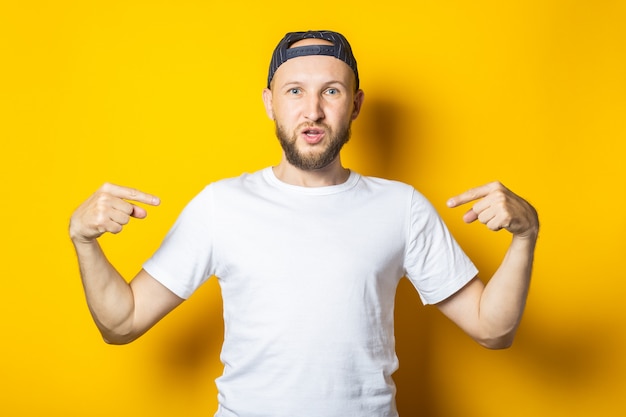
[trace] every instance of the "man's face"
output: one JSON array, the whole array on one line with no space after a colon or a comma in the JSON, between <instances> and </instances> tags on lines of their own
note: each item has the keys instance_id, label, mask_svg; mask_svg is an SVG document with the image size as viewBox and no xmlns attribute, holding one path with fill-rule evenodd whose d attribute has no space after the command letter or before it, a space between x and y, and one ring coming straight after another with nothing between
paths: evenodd
<instances>
[{"instance_id":1,"label":"man's face","mask_svg":"<svg viewBox=\"0 0 626 417\"><path fill-rule=\"evenodd\" d=\"M276 133L288 162L292 165L303 170L314 170L324 168L336 159L343 145L349 140L351 123L358 115L363 97L362 91L355 92L355 77L350 67L340 60L329 56L312 55L290 59L279 67L272 80L271 90L266 89L263 95L267 113L276 123ZM292 46L299 46L329 43L322 40L308 39L296 43Z\"/></svg>"}]
</instances>

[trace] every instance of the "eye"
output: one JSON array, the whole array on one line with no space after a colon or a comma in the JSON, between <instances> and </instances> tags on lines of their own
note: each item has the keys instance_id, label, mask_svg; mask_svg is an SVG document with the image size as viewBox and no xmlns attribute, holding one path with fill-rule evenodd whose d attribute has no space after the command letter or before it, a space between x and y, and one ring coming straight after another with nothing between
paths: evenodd
<instances>
[{"instance_id":1,"label":"eye","mask_svg":"<svg viewBox=\"0 0 626 417\"><path fill-rule=\"evenodd\" d=\"M326 93L329 95L335 95L339 94L339 90L336 88L330 88L326 90Z\"/></svg>"},{"instance_id":2,"label":"eye","mask_svg":"<svg viewBox=\"0 0 626 417\"><path fill-rule=\"evenodd\" d=\"M301 93L301 89L299 88L294 87L289 89L288 92L291 95L297 95Z\"/></svg>"}]
</instances>

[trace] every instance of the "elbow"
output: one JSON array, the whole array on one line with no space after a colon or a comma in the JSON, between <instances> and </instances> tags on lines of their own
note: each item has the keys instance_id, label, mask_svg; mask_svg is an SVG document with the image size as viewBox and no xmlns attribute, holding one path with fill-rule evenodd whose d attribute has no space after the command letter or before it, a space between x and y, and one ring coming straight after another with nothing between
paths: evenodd
<instances>
[{"instance_id":1,"label":"elbow","mask_svg":"<svg viewBox=\"0 0 626 417\"><path fill-rule=\"evenodd\" d=\"M485 340L478 341L479 344L484 347L491 350L502 350L507 349L511 347L513 343L513 339L495 339L493 340L489 340L485 341Z\"/></svg>"},{"instance_id":2,"label":"elbow","mask_svg":"<svg viewBox=\"0 0 626 417\"><path fill-rule=\"evenodd\" d=\"M128 320L120 322L105 321L101 320L94 316L94 321L104 343L111 345L123 345L131 343L144 333L133 327L132 323Z\"/></svg>"},{"instance_id":3,"label":"elbow","mask_svg":"<svg viewBox=\"0 0 626 417\"><path fill-rule=\"evenodd\" d=\"M114 336L110 335L104 335L103 333L102 338L104 342L105 343L109 345L125 345L130 343L137 339L137 337L127 336L122 336L118 335Z\"/></svg>"},{"instance_id":4,"label":"elbow","mask_svg":"<svg viewBox=\"0 0 626 417\"><path fill-rule=\"evenodd\" d=\"M475 339L480 345L488 349L493 350L501 350L510 348L513 344L515 337L515 329L513 331L501 334L492 335L488 335Z\"/></svg>"},{"instance_id":5,"label":"elbow","mask_svg":"<svg viewBox=\"0 0 626 417\"><path fill-rule=\"evenodd\" d=\"M99 328L102 338L105 343L109 345L125 345L130 343L137 339L140 336L131 332L124 332L116 331L108 329Z\"/></svg>"},{"instance_id":6,"label":"elbow","mask_svg":"<svg viewBox=\"0 0 626 417\"><path fill-rule=\"evenodd\" d=\"M106 336L103 335L102 338L104 342L105 343L109 345L123 345L131 343L134 339L130 339L118 338Z\"/></svg>"}]
</instances>

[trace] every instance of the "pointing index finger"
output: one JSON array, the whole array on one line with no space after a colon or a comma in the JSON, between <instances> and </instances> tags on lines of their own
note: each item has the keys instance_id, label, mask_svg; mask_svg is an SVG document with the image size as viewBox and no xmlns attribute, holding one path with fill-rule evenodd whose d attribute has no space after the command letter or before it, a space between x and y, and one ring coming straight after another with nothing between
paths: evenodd
<instances>
[{"instance_id":1,"label":"pointing index finger","mask_svg":"<svg viewBox=\"0 0 626 417\"><path fill-rule=\"evenodd\" d=\"M461 194L458 195L451 198L447 201L447 207L453 208L467 203L473 201L480 199L488 195L491 190L493 183L481 186L470 189Z\"/></svg>"},{"instance_id":2,"label":"pointing index finger","mask_svg":"<svg viewBox=\"0 0 626 417\"><path fill-rule=\"evenodd\" d=\"M113 184L108 183L103 186L103 191L107 192L116 197L124 199L130 201L142 203L154 206L160 205L160 200L158 197L151 194L145 193L134 188L121 186Z\"/></svg>"}]
</instances>

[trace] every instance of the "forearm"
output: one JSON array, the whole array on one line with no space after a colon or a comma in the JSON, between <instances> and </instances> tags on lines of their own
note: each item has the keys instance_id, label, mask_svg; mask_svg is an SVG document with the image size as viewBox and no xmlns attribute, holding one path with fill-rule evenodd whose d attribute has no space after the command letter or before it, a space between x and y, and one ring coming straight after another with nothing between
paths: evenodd
<instances>
[{"instance_id":1,"label":"forearm","mask_svg":"<svg viewBox=\"0 0 626 417\"><path fill-rule=\"evenodd\" d=\"M463 217L465 222L470 223L478 220L491 230L498 231L505 229L513 235L511 244L500 266L486 286L480 280L474 280L447 300L439 304L440 309L479 343L486 347L495 349L509 347L513 340L524 310L529 289L535 248L539 229L539 221L537 213L533 206L497 181L472 189L448 200L448 207L455 207L472 202L472 206Z\"/></svg>"},{"instance_id":2,"label":"forearm","mask_svg":"<svg viewBox=\"0 0 626 417\"><path fill-rule=\"evenodd\" d=\"M501 264L484 289L479 304L479 318L483 332L484 338L482 342L485 346L493 348L501 348L510 346L520 323L525 306L530 284L536 239L536 232L526 237L513 236L511 244Z\"/></svg>"},{"instance_id":3,"label":"forearm","mask_svg":"<svg viewBox=\"0 0 626 417\"><path fill-rule=\"evenodd\" d=\"M134 307L134 300L131 287L107 259L96 239L90 242L80 242L73 240L78 259L81 277L88 306L94 320L104 339L108 343L126 343L134 339L132 328Z\"/></svg>"}]
</instances>

